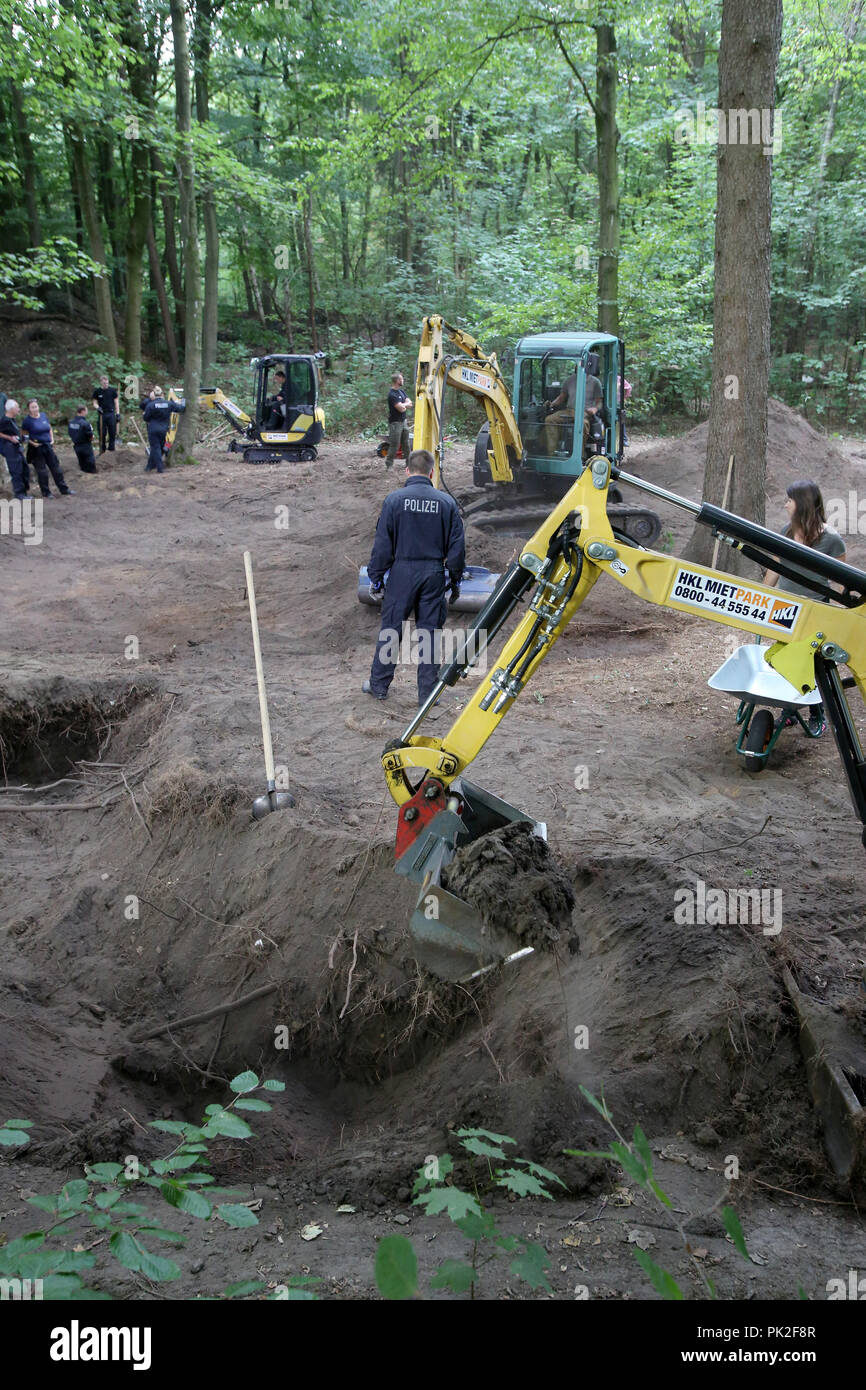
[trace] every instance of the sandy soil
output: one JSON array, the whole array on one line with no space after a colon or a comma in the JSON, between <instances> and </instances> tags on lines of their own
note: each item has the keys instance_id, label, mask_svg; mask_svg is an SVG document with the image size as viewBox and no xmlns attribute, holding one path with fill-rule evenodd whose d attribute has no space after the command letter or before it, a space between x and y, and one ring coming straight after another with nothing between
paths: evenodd
<instances>
[{"instance_id":1,"label":"sandy soil","mask_svg":"<svg viewBox=\"0 0 866 1390\"><path fill-rule=\"evenodd\" d=\"M566 1200L500 1202L502 1225L537 1237L552 1255L554 1296L653 1297L633 1258L633 1232L697 1296L696 1274L664 1216L617 1170L561 1151L604 1146L610 1136L577 1087L603 1090L622 1129L641 1123L658 1153L658 1170L724 1297L825 1297L826 1280L866 1266L863 1226L849 1188L833 1177L810 1100L783 968L863 1040L864 885L860 839L832 742L786 731L765 772L752 780L737 766L733 704L705 683L733 644L721 629L642 604L602 581L553 656L472 768L473 779L548 823L551 844L577 896L568 948L532 957L469 990L433 981L414 966L405 927L414 894L391 870L395 809L386 794L378 756L414 707L414 670L401 669L387 705L361 695L378 618L356 601L356 584L389 479L368 445L326 443L318 462L277 469L247 467L214 445L199 464L144 477L142 449L124 448L92 478L73 473L77 496L48 503L41 546L3 535L5 622L0 748L3 757L0 970L0 1112L34 1119L32 1148L0 1163L0 1235L34 1228L24 1194L53 1191L87 1159L164 1152L146 1120L194 1117L225 1092L224 1079L249 1066L288 1084L252 1144L215 1145L216 1172L262 1201L259 1227L242 1233L169 1215L192 1233L171 1298L213 1292L260 1269L273 1282L310 1269L336 1298L372 1297L376 1237L396 1229L414 1235L424 1275L461 1244L445 1218L425 1218L409 1202L412 1176L429 1153L456 1152L453 1128L474 1123L515 1137L520 1155L548 1164L570 1184ZM784 483L807 472L838 496L860 485L865 459L833 449L788 410L772 408L769 523L780 524ZM241 551L252 549L277 764L285 766L297 807L254 824L249 804L265 788ZM751 925L677 925L676 891L705 884L783 892L783 930L774 937ZM700 495L701 437L637 446L631 466L686 495ZM141 1042L137 1034L271 983L274 992L229 1015ZM99 1284L115 1296L150 1297L152 1287L97 1252ZM736 1257L714 1210L721 1199L736 1205L758 1264ZM471 532L468 560L504 568L518 541ZM447 476L458 495L471 487L471 451L454 448ZM502 1263L487 1280L487 1296L525 1296ZM866 565L866 545L853 537L848 559ZM315 1219L324 1232L304 1243L299 1228ZM740 1180L724 1179L729 1154L739 1157Z\"/></svg>"}]
</instances>

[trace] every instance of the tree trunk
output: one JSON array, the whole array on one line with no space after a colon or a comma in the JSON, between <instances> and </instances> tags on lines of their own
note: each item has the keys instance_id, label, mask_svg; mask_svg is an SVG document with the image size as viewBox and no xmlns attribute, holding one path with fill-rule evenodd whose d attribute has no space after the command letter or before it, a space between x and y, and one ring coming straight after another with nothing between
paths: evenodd
<instances>
[{"instance_id":1,"label":"tree trunk","mask_svg":"<svg viewBox=\"0 0 866 1390\"><path fill-rule=\"evenodd\" d=\"M595 112L599 197L598 330L618 335L619 329L618 290L618 267L620 236L619 211L619 177L617 151L619 136L616 118L617 86L617 60L615 32L611 24L600 23L596 25L596 93Z\"/></svg>"},{"instance_id":2,"label":"tree trunk","mask_svg":"<svg viewBox=\"0 0 866 1390\"><path fill-rule=\"evenodd\" d=\"M216 361L218 328L219 262L219 233L215 192L211 183L205 182L202 187L201 205L205 236L204 304L202 346L202 371L204 379L208 377ZM193 36L193 50L195 77L196 117L201 124L209 122L209 69L213 16L220 6L212 0L197 0Z\"/></svg>"},{"instance_id":3,"label":"tree trunk","mask_svg":"<svg viewBox=\"0 0 866 1390\"><path fill-rule=\"evenodd\" d=\"M813 284L815 268L815 253L818 217L826 176L830 148L834 134L836 114L843 79L839 74L833 83L822 136L817 174L809 198L809 207L802 249L802 270L800 280L800 291L794 300L794 320L788 339L788 349L800 359L792 363L792 375L796 380L802 373L802 358L805 353L808 315L804 297ZM862 14L864 0L854 0L844 22L844 35L846 42L846 65Z\"/></svg>"},{"instance_id":4,"label":"tree trunk","mask_svg":"<svg viewBox=\"0 0 866 1390\"><path fill-rule=\"evenodd\" d=\"M304 206L304 245L306 258L308 279L308 311L311 342L311 351L318 351L318 339L316 323L316 294L318 287L311 228L312 208L312 193L308 193Z\"/></svg>"},{"instance_id":5,"label":"tree trunk","mask_svg":"<svg viewBox=\"0 0 866 1390\"><path fill-rule=\"evenodd\" d=\"M166 341L166 346L170 369L174 377L179 376L180 370L173 320L163 277L152 219L150 219L147 230L147 243L149 258L151 284L156 294Z\"/></svg>"},{"instance_id":6,"label":"tree trunk","mask_svg":"<svg viewBox=\"0 0 866 1390\"><path fill-rule=\"evenodd\" d=\"M351 265L349 235L349 209L348 202L345 192L341 190L339 196L340 218L340 244L342 271L342 279L344 284L348 283L351 278Z\"/></svg>"},{"instance_id":7,"label":"tree trunk","mask_svg":"<svg viewBox=\"0 0 866 1390\"><path fill-rule=\"evenodd\" d=\"M42 238L37 191L38 168L34 153L21 94L16 79L11 79L8 84L11 100L14 139L21 171L30 245L34 247L40 246ZM8 40L11 44L11 31L7 31Z\"/></svg>"},{"instance_id":8,"label":"tree trunk","mask_svg":"<svg viewBox=\"0 0 866 1390\"><path fill-rule=\"evenodd\" d=\"M183 250L185 300L184 393L187 409L180 417L174 448L177 456L191 455L195 444L198 422L202 357L202 305L194 159L192 139L192 113L189 51L184 0L170 0L174 53L176 122L178 137L177 167Z\"/></svg>"},{"instance_id":9,"label":"tree trunk","mask_svg":"<svg viewBox=\"0 0 866 1390\"><path fill-rule=\"evenodd\" d=\"M89 142L95 152L96 176L95 186L101 219L106 229L111 250L112 271L111 280L112 295L115 301L120 301L124 295L123 270L125 259L118 235L118 208L120 204L117 194L112 145L109 139L100 138Z\"/></svg>"},{"instance_id":10,"label":"tree trunk","mask_svg":"<svg viewBox=\"0 0 866 1390\"><path fill-rule=\"evenodd\" d=\"M141 128L149 121L153 105L153 69L149 63L140 61L128 64L128 79L130 94L135 104L133 120L128 128L131 149L130 170L132 209L126 235L126 304L124 334L124 356L128 363L141 363L142 357L141 315L142 311L144 255L152 225L150 152ZM146 34L137 0L130 0L121 11L122 35L125 46L140 57L147 53Z\"/></svg>"},{"instance_id":11,"label":"tree trunk","mask_svg":"<svg viewBox=\"0 0 866 1390\"><path fill-rule=\"evenodd\" d=\"M165 261L175 306L175 313L181 344L185 334L185 319L183 285L177 253L175 221L175 197L173 192L169 192L166 172L155 152L153 156L153 165L158 177L163 215L164 247Z\"/></svg>"},{"instance_id":12,"label":"tree trunk","mask_svg":"<svg viewBox=\"0 0 866 1390\"><path fill-rule=\"evenodd\" d=\"M713 363L706 466L703 495L706 501L722 505L730 457L734 457L727 508L762 525L765 518L767 403L770 351L771 150L766 152L761 133L737 118L750 111L772 111L774 104L775 75L781 36L782 0L723 0L719 66L719 124L726 118L725 143L718 144ZM710 564L715 540L707 528L697 526L686 552L689 559ZM724 546L722 563L732 573L752 574L755 568Z\"/></svg>"},{"instance_id":13,"label":"tree trunk","mask_svg":"<svg viewBox=\"0 0 866 1390\"><path fill-rule=\"evenodd\" d=\"M244 214L240 204L236 204L238 235L238 244L249 312L255 316L261 326L265 327L265 315L256 271L252 263L244 229Z\"/></svg>"},{"instance_id":14,"label":"tree trunk","mask_svg":"<svg viewBox=\"0 0 866 1390\"><path fill-rule=\"evenodd\" d=\"M294 325L292 307L291 281L288 275L284 282L284 309L283 314L288 352L295 353Z\"/></svg>"},{"instance_id":15,"label":"tree trunk","mask_svg":"<svg viewBox=\"0 0 866 1390\"><path fill-rule=\"evenodd\" d=\"M70 122L69 131L77 189L91 257L101 265L106 266L106 257L91 171L86 155L83 132L77 124ZM107 271L105 275L94 276L93 281L99 332L104 337L109 354L116 357L118 353L118 344L112 310L110 284Z\"/></svg>"}]
</instances>

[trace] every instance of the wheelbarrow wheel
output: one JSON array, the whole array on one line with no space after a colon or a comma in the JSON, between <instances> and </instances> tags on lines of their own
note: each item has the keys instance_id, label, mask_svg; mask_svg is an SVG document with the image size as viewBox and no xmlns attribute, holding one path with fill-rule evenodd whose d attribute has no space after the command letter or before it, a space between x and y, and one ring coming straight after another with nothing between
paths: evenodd
<instances>
[{"instance_id":1,"label":"wheelbarrow wheel","mask_svg":"<svg viewBox=\"0 0 866 1390\"><path fill-rule=\"evenodd\" d=\"M769 747L776 723L770 710L760 709L753 715L743 748L743 766L751 773L758 773L765 768Z\"/></svg>"}]
</instances>

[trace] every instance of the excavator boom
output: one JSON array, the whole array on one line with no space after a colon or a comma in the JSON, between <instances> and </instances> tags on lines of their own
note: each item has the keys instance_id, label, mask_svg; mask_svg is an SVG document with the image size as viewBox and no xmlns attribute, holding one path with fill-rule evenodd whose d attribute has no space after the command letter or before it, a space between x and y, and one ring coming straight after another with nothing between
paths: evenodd
<instances>
[{"instance_id":1,"label":"excavator boom","mask_svg":"<svg viewBox=\"0 0 866 1390\"><path fill-rule=\"evenodd\" d=\"M507 388L499 368L496 354L486 354L477 341L465 331L446 322L441 316L433 315L424 318L417 367L413 448L431 451L435 461L433 479L435 487L440 488L444 447L442 427L446 384L473 396L484 405L490 429L490 445L488 456L492 475L497 482L507 483L513 481L513 470L523 459L523 446ZM446 338L452 346L453 352L446 351Z\"/></svg>"},{"instance_id":2,"label":"excavator boom","mask_svg":"<svg viewBox=\"0 0 866 1390\"><path fill-rule=\"evenodd\" d=\"M523 548L471 628L453 661L441 669L438 685L399 739L387 745L381 758L388 788L398 807L397 870L420 884L419 904L411 925L418 962L445 978L460 979L508 958L522 943L492 936L468 904L440 890L442 873L460 850L490 831L529 816L467 783L462 775L512 707L599 580L606 575L646 601L772 640L764 658L799 691L820 688L857 815L866 827L866 761L844 693L852 683L866 699L866 573L710 505L695 503L613 468L607 458L595 458ZM612 475L688 511L747 558L788 578L810 573L817 597L804 598L631 544L614 534L605 506ZM471 698L442 738L431 738L416 732L445 689L466 675L519 604L523 614ZM828 581L835 585L838 606L819 601ZM847 665L853 676L843 684L838 667Z\"/></svg>"}]
</instances>

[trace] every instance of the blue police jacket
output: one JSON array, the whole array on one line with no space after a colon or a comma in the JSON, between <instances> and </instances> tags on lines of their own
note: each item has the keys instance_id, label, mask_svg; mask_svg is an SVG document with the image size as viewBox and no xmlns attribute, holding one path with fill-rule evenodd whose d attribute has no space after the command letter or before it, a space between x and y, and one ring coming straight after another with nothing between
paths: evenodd
<instances>
[{"instance_id":1,"label":"blue police jacket","mask_svg":"<svg viewBox=\"0 0 866 1390\"><path fill-rule=\"evenodd\" d=\"M400 488L388 494L384 501L378 522L368 572L372 585L380 583L389 569L401 562L430 566L443 565L452 577L459 580L465 566L465 548L464 529L457 504L450 495L435 488L430 478L414 475Z\"/></svg>"},{"instance_id":2,"label":"blue police jacket","mask_svg":"<svg viewBox=\"0 0 866 1390\"><path fill-rule=\"evenodd\" d=\"M182 401L158 398L147 401L143 408L143 418L151 429L167 432L170 426L170 418L172 414L185 412L186 403Z\"/></svg>"}]
</instances>

